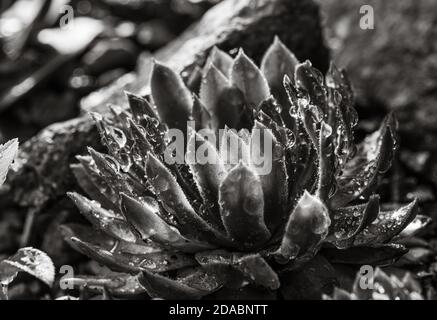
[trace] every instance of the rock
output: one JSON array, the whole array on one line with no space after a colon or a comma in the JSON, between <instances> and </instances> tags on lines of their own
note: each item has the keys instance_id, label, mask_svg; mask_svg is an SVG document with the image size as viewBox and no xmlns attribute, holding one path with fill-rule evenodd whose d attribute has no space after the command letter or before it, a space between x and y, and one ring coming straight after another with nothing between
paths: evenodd
<instances>
[{"instance_id":1,"label":"rock","mask_svg":"<svg viewBox=\"0 0 437 320\"><path fill-rule=\"evenodd\" d=\"M117 68L124 68L131 71L135 66L138 54L134 43L127 39L103 39L97 42L90 51L87 52L83 58L84 68L89 75L98 76L104 73Z\"/></svg>"},{"instance_id":2,"label":"rock","mask_svg":"<svg viewBox=\"0 0 437 320\"><path fill-rule=\"evenodd\" d=\"M12 187L11 194L18 205L37 209L41 208L50 200L63 195L65 191L74 187L74 179L69 169L69 164L74 161L74 156L84 151L87 145L98 147L98 134L94 125L88 115L50 126L21 146L19 155L16 160L16 169L10 172L7 183Z\"/></svg>"},{"instance_id":3,"label":"rock","mask_svg":"<svg viewBox=\"0 0 437 320\"><path fill-rule=\"evenodd\" d=\"M357 91L359 105L364 109L376 109L374 106L396 111L401 124L400 128L403 135L402 144L417 149L437 149L437 135L437 56L437 2L433 0L371 0L367 1L357 0L340 1L336 0L319 0L325 19L329 43L337 64L346 68ZM365 15L359 12L362 5L371 5L374 13L374 29L360 29L360 21Z\"/></svg>"},{"instance_id":4,"label":"rock","mask_svg":"<svg viewBox=\"0 0 437 320\"><path fill-rule=\"evenodd\" d=\"M196 65L202 63L210 49L215 45L227 50L242 46L246 52L258 61L276 34L293 50L300 59L310 58L316 66L326 70L328 59L328 53L323 43L319 21L318 6L311 0L226 0L210 10L198 24L194 26L167 47L157 53L157 59L165 62L187 77ZM34 138L22 145L16 172L10 174L8 182L12 189L12 194L16 203L27 208L41 209L51 201L59 198L74 186L74 181L68 165L74 161L74 156L83 152L87 145L98 147L98 139L94 125L88 116L82 117L50 126ZM123 90L144 94L148 91L148 79L151 63L144 63L136 74L130 74L123 77L113 85L87 98L83 104L83 110L99 110L103 113L107 112L106 104L126 105L126 100Z\"/></svg>"}]
</instances>

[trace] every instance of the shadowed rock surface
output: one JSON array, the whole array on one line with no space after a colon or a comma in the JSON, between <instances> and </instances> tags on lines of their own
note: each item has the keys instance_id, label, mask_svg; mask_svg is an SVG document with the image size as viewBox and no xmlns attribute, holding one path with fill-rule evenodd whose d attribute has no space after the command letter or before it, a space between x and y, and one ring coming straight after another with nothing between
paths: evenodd
<instances>
[{"instance_id":1,"label":"shadowed rock surface","mask_svg":"<svg viewBox=\"0 0 437 320\"><path fill-rule=\"evenodd\" d=\"M346 1L324 0L319 2L325 19L327 39L334 58L338 65L346 68L356 90L358 103L362 113L366 113L370 116L394 110L400 122L399 128L402 138L402 147L411 149L413 153L400 155L411 169L425 176L437 186L437 41L437 2L432 0L350 0ZM360 12L361 5L371 5L374 10L374 29L362 30L360 26L360 20L363 16Z\"/></svg>"},{"instance_id":2,"label":"shadowed rock surface","mask_svg":"<svg viewBox=\"0 0 437 320\"><path fill-rule=\"evenodd\" d=\"M430 0L373 0L367 1L359 0L345 1L326 0L320 1L324 14L330 46L333 52L333 56L339 65L346 67L348 72L355 87L360 105L371 108L377 105L382 105L388 110L395 110L402 122L401 129L406 130L419 128L437 133L436 121L437 117L437 2ZM360 19L364 16L359 12L361 5L371 5L374 10L374 29L362 30L360 26Z\"/></svg>"},{"instance_id":3,"label":"shadowed rock surface","mask_svg":"<svg viewBox=\"0 0 437 320\"><path fill-rule=\"evenodd\" d=\"M163 61L182 73L187 79L196 64L202 64L205 56L215 44L227 50L242 46L248 54L258 60L276 35L302 59L311 59L314 65L324 70L327 66L329 54L323 43L319 22L318 7L310 0L256 0L227 0L210 10L199 23L157 54L156 59ZM16 173L10 174L9 181L16 204L38 210L45 206L48 202L64 195L66 191L73 189L75 184L68 165L74 160L74 156L81 153L86 146L100 147L96 130L89 116L85 115L70 121L50 126L21 147ZM107 109L107 104L125 105L126 101L123 90L144 94L148 92L148 79L151 65L150 60L146 59L138 71L137 75L131 74L120 79L116 84L85 99L82 106L84 110L98 110L104 114Z\"/></svg>"}]
</instances>

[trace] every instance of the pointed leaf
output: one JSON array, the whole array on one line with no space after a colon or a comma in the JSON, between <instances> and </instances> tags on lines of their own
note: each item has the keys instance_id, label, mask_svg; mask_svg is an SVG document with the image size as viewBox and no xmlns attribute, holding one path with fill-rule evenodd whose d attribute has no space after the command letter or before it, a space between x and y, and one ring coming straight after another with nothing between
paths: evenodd
<instances>
[{"instance_id":1,"label":"pointed leaf","mask_svg":"<svg viewBox=\"0 0 437 320\"><path fill-rule=\"evenodd\" d=\"M271 130L256 120L252 130L251 143L251 155L252 165L257 173L261 181L264 197L264 203L265 220L269 230L273 233L279 225L285 223L287 218L286 207L288 200L288 176L285 161L285 150L273 134Z\"/></svg>"},{"instance_id":2,"label":"pointed leaf","mask_svg":"<svg viewBox=\"0 0 437 320\"><path fill-rule=\"evenodd\" d=\"M92 148L88 148L88 152L94 161L96 167L99 171L99 175L104 179L106 183L111 189L117 193L123 192L127 193L131 193L131 189L125 179L121 176L120 171L120 164L114 159L104 154L100 153L96 151Z\"/></svg>"},{"instance_id":3,"label":"pointed leaf","mask_svg":"<svg viewBox=\"0 0 437 320\"><path fill-rule=\"evenodd\" d=\"M228 234L232 239L246 248L248 248L263 244L269 239L271 235L265 224L264 217L264 198L261 181L257 175L251 169L244 165L240 164L228 173L220 187L219 201L221 209L221 214L224 226Z\"/></svg>"},{"instance_id":4,"label":"pointed leaf","mask_svg":"<svg viewBox=\"0 0 437 320\"><path fill-rule=\"evenodd\" d=\"M97 187L92 178L82 164L72 164L70 168L76 179L80 187L85 191L88 196L102 204L103 207L107 209L115 209L114 204L101 192L99 187Z\"/></svg>"},{"instance_id":5,"label":"pointed leaf","mask_svg":"<svg viewBox=\"0 0 437 320\"><path fill-rule=\"evenodd\" d=\"M254 284L263 286L271 290L277 290L280 286L278 275L275 272L263 258L258 254L252 255L247 255L240 258L235 261L237 268L249 277Z\"/></svg>"},{"instance_id":6,"label":"pointed leaf","mask_svg":"<svg viewBox=\"0 0 437 320\"><path fill-rule=\"evenodd\" d=\"M200 99L211 115L212 121L212 126L214 130L222 129L226 125L233 128L236 127L240 119L240 115L243 101L242 93L234 88L232 88L227 78L213 65L209 65L206 73L203 77L200 90Z\"/></svg>"},{"instance_id":7,"label":"pointed leaf","mask_svg":"<svg viewBox=\"0 0 437 320\"><path fill-rule=\"evenodd\" d=\"M209 55L208 60L206 64L207 69L211 63L212 64L226 77L228 77L233 63L233 60L231 56L225 52L219 49L218 47L214 46Z\"/></svg>"},{"instance_id":8,"label":"pointed leaf","mask_svg":"<svg viewBox=\"0 0 437 320\"><path fill-rule=\"evenodd\" d=\"M133 263L129 258L117 253L112 252L87 242L75 237L73 237L67 240L70 246L76 250L92 259L116 271L125 272L135 274L141 271L140 266Z\"/></svg>"},{"instance_id":9,"label":"pointed leaf","mask_svg":"<svg viewBox=\"0 0 437 320\"><path fill-rule=\"evenodd\" d=\"M338 250L340 249L327 248L323 249L322 253L331 263L335 263L360 265L378 265L383 266L392 264L409 251L403 245L393 244L383 244L381 245L363 246L359 246Z\"/></svg>"},{"instance_id":10,"label":"pointed leaf","mask_svg":"<svg viewBox=\"0 0 437 320\"><path fill-rule=\"evenodd\" d=\"M211 248L213 247L208 244L190 240L182 236L176 228L169 225L159 216L158 209L148 204L144 201L140 202L124 194L122 196L122 205L124 213L127 219L139 233L143 240L150 239L165 246L168 246L186 252L194 252Z\"/></svg>"},{"instance_id":11,"label":"pointed leaf","mask_svg":"<svg viewBox=\"0 0 437 320\"><path fill-rule=\"evenodd\" d=\"M393 115L388 115L378 131L368 137L358 146L358 150L356 156L345 164L342 170L342 175L337 178L338 186L338 190L331 200L332 207L340 207L361 196L367 196L376 186L378 177L390 168L396 145L396 139L394 130L396 129L396 122Z\"/></svg>"},{"instance_id":12,"label":"pointed leaf","mask_svg":"<svg viewBox=\"0 0 437 320\"><path fill-rule=\"evenodd\" d=\"M323 87L324 83L324 78L322 73L318 70L312 67L311 63L307 60L306 62L299 64L296 68L295 76L296 84L298 87L308 92L311 104L317 106L326 112L327 111L326 104L326 92Z\"/></svg>"},{"instance_id":13,"label":"pointed leaf","mask_svg":"<svg viewBox=\"0 0 437 320\"><path fill-rule=\"evenodd\" d=\"M243 286L245 281L247 280L256 285L263 286L272 290L279 288L279 280L277 274L259 254L248 254L232 253L222 250L218 250L214 251L209 251L196 254L196 259L202 267L209 271L214 273L225 282L227 287L232 287L237 288Z\"/></svg>"},{"instance_id":14,"label":"pointed leaf","mask_svg":"<svg viewBox=\"0 0 437 320\"><path fill-rule=\"evenodd\" d=\"M168 67L155 61L151 77L151 90L154 102L155 102L160 119L171 128L176 128L186 132L186 128L187 122L191 113L193 103L191 95L189 91L185 86L180 76Z\"/></svg>"},{"instance_id":15,"label":"pointed leaf","mask_svg":"<svg viewBox=\"0 0 437 320\"><path fill-rule=\"evenodd\" d=\"M395 211L384 212L380 212L376 220L359 234L357 236L354 242L355 245L365 245L379 243L386 243L396 236L412 222L416 216L418 211L418 204L416 200L411 203Z\"/></svg>"},{"instance_id":16,"label":"pointed leaf","mask_svg":"<svg viewBox=\"0 0 437 320\"><path fill-rule=\"evenodd\" d=\"M330 235L327 240L335 245L337 248L342 249L352 246L356 235L362 231L375 220L379 213L379 196L375 196L370 197L369 202L365 205L360 205L333 210L332 217L332 224L330 228Z\"/></svg>"},{"instance_id":17,"label":"pointed leaf","mask_svg":"<svg viewBox=\"0 0 437 320\"><path fill-rule=\"evenodd\" d=\"M135 119L139 121L146 115L153 118L158 118L156 111L152 106L147 99L144 98L140 96L126 91L125 93L128 99L129 106Z\"/></svg>"},{"instance_id":18,"label":"pointed leaf","mask_svg":"<svg viewBox=\"0 0 437 320\"><path fill-rule=\"evenodd\" d=\"M335 164L335 160L334 147L332 139L333 131L332 127L322 121L319 133L319 144L318 148L319 154L319 168L317 194L322 201L327 202L333 190L334 184L334 174L336 170Z\"/></svg>"},{"instance_id":19,"label":"pointed leaf","mask_svg":"<svg viewBox=\"0 0 437 320\"><path fill-rule=\"evenodd\" d=\"M195 123L195 129L196 131L200 131L202 129L212 129L212 117L210 113L200 99L200 98L195 95L193 99L194 99L194 101L192 113L192 118Z\"/></svg>"},{"instance_id":20,"label":"pointed leaf","mask_svg":"<svg viewBox=\"0 0 437 320\"><path fill-rule=\"evenodd\" d=\"M270 96L270 90L267 82L264 76L252 60L250 60L242 50L240 50L232 65L231 80L232 84L240 90L244 95L247 104L253 108L258 110L261 103Z\"/></svg>"},{"instance_id":21,"label":"pointed leaf","mask_svg":"<svg viewBox=\"0 0 437 320\"><path fill-rule=\"evenodd\" d=\"M271 89L273 96L275 96L283 107L288 106L288 97L283 84L284 77L286 74L289 78L294 79L295 67L300 63L295 56L281 41L278 37L275 37L273 44L269 48L262 59L261 70L265 77ZM283 110L286 114L289 110Z\"/></svg>"},{"instance_id":22,"label":"pointed leaf","mask_svg":"<svg viewBox=\"0 0 437 320\"><path fill-rule=\"evenodd\" d=\"M429 225L432 221L430 217L422 215L417 215L413 221L404 229L402 231L399 235L400 238L406 238L413 237L420 232Z\"/></svg>"},{"instance_id":23,"label":"pointed leaf","mask_svg":"<svg viewBox=\"0 0 437 320\"><path fill-rule=\"evenodd\" d=\"M110 210L103 209L100 204L95 201L92 201L76 193L68 193L68 195L73 201L83 215L98 229L103 231L116 238L129 242L136 242L137 238L133 233L129 225L121 216L118 216Z\"/></svg>"},{"instance_id":24,"label":"pointed leaf","mask_svg":"<svg viewBox=\"0 0 437 320\"><path fill-rule=\"evenodd\" d=\"M217 205L220 182L225 178L226 170L223 162L215 146L211 144L208 140L204 138L193 130L191 130L187 151L187 158L195 161L188 161L195 182L203 199L203 203L206 204L207 208L202 215L207 221L211 223L217 228L222 228L221 218L218 214L218 209ZM205 159L198 159L198 156L205 157Z\"/></svg>"},{"instance_id":25,"label":"pointed leaf","mask_svg":"<svg viewBox=\"0 0 437 320\"><path fill-rule=\"evenodd\" d=\"M320 244L326 237L331 221L326 207L318 198L311 195L306 191L300 199L289 218L282 241L281 245L276 254L277 262L285 263L300 256L313 256L319 248Z\"/></svg>"},{"instance_id":26,"label":"pointed leaf","mask_svg":"<svg viewBox=\"0 0 437 320\"><path fill-rule=\"evenodd\" d=\"M231 129L226 126L221 137L220 152L220 157L224 163L226 170L229 171L236 166L241 162L247 165L251 164L250 163L250 148L242 138L237 134L235 129Z\"/></svg>"},{"instance_id":27,"label":"pointed leaf","mask_svg":"<svg viewBox=\"0 0 437 320\"><path fill-rule=\"evenodd\" d=\"M183 190L169 170L157 158L150 154L149 154L146 165L146 170L148 178L155 191L155 193L166 211L176 218L180 230L185 236L184 232L193 239L207 239L212 242L217 241L223 241L227 242L225 238L216 230L215 230L198 215L194 210L192 206L189 202Z\"/></svg>"}]
</instances>

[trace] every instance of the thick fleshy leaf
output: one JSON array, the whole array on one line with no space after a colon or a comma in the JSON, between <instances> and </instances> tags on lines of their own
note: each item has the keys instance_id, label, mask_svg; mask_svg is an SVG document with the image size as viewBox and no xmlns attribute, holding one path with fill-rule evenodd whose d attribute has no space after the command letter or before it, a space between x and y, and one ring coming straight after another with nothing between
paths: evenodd
<instances>
[{"instance_id":1,"label":"thick fleshy leaf","mask_svg":"<svg viewBox=\"0 0 437 320\"><path fill-rule=\"evenodd\" d=\"M109 251L118 246L117 245L118 239L112 237L107 234L88 225L80 224L77 223L73 224L60 225L59 229L64 240L68 242L73 237L81 239L83 241L94 245L100 247L105 250ZM132 242L128 244L133 245Z\"/></svg>"},{"instance_id":2,"label":"thick fleshy leaf","mask_svg":"<svg viewBox=\"0 0 437 320\"><path fill-rule=\"evenodd\" d=\"M375 220L379 213L379 196L370 196L369 202L367 204L348 207L333 210L331 218L332 222L330 229L330 236L326 239L337 247L337 248L342 249L346 248L352 245L356 236Z\"/></svg>"},{"instance_id":3,"label":"thick fleshy leaf","mask_svg":"<svg viewBox=\"0 0 437 320\"><path fill-rule=\"evenodd\" d=\"M282 263L286 263L295 258L305 256L313 256L319 248L320 245L327 235L331 222L327 207L317 198L306 191L300 199L289 218L282 241L281 245L275 256L278 262Z\"/></svg>"},{"instance_id":4,"label":"thick fleshy leaf","mask_svg":"<svg viewBox=\"0 0 437 320\"><path fill-rule=\"evenodd\" d=\"M272 131L256 120L252 130L251 145L251 154L252 166L259 177L261 181L264 197L264 201L265 223L273 234L279 224L284 223L287 218L286 213L286 206L288 198L288 178L285 160L285 151L283 147L277 140Z\"/></svg>"},{"instance_id":5,"label":"thick fleshy leaf","mask_svg":"<svg viewBox=\"0 0 437 320\"><path fill-rule=\"evenodd\" d=\"M144 128L141 127L137 125L137 124L130 120L130 131L135 142L134 149L133 147L133 152L135 152L135 156L139 158L135 158L133 159L137 161L136 162L140 161L144 161L145 157L146 157L148 152L150 152L154 150L152 145L151 144L148 140L147 135Z\"/></svg>"},{"instance_id":6,"label":"thick fleshy leaf","mask_svg":"<svg viewBox=\"0 0 437 320\"><path fill-rule=\"evenodd\" d=\"M190 128L188 145L185 159L189 166L190 171L193 177L194 183L200 193L202 205L196 210L204 220L212 225L215 229L223 231L223 225L219 214L218 201L218 192L220 184L226 174L226 170L223 162L216 148L212 143L216 143L215 136L210 131L208 135L213 135L213 140L211 144L207 133L204 137Z\"/></svg>"},{"instance_id":7,"label":"thick fleshy leaf","mask_svg":"<svg viewBox=\"0 0 437 320\"><path fill-rule=\"evenodd\" d=\"M244 274L248 275L251 280L254 284L260 285L272 290L277 290L280 286L278 275L275 272L264 259L258 253L253 255L246 255L234 261L236 265L238 270L242 271Z\"/></svg>"},{"instance_id":8,"label":"thick fleshy leaf","mask_svg":"<svg viewBox=\"0 0 437 320\"><path fill-rule=\"evenodd\" d=\"M216 230L202 219L194 210L192 206L189 202L181 187L177 182L175 178L169 170L153 155L149 154L147 161L146 168L147 176L155 191L157 197L164 209L174 217L177 221L178 226L183 235L188 235L193 239L206 239L212 242L217 241L227 243L227 240Z\"/></svg>"},{"instance_id":9,"label":"thick fleshy leaf","mask_svg":"<svg viewBox=\"0 0 437 320\"><path fill-rule=\"evenodd\" d=\"M72 238L77 238L84 242L86 242L102 249L116 253L126 253L136 255L142 255L156 252L160 252L164 249L155 243L147 242L143 242L135 243L127 242L114 238L99 230L95 230L93 227L86 225L75 223L70 223L72 224L60 225L60 231L63 238L68 242Z\"/></svg>"},{"instance_id":10,"label":"thick fleshy leaf","mask_svg":"<svg viewBox=\"0 0 437 320\"><path fill-rule=\"evenodd\" d=\"M210 113L202 102L199 97L195 96L194 95L194 100L192 114L192 119L195 123L195 130L198 131L202 129L212 129L212 117Z\"/></svg>"},{"instance_id":11,"label":"thick fleshy leaf","mask_svg":"<svg viewBox=\"0 0 437 320\"><path fill-rule=\"evenodd\" d=\"M395 134L396 122L392 114L386 117L386 118L378 131L369 136L358 146L358 150L356 156L346 163L342 170L342 175L337 178L338 186L338 190L331 200L332 207L340 207L361 196L366 196L373 191L379 176L389 170L396 146L396 138Z\"/></svg>"},{"instance_id":12,"label":"thick fleshy leaf","mask_svg":"<svg viewBox=\"0 0 437 320\"><path fill-rule=\"evenodd\" d=\"M432 222L432 220L430 217L422 215L417 215L413 221L404 229L402 231L399 235L400 238L405 238L412 237L414 236L420 232Z\"/></svg>"},{"instance_id":13,"label":"thick fleshy leaf","mask_svg":"<svg viewBox=\"0 0 437 320\"><path fill-rule=\"evenodd\" d=\"M227 288L238 289L243 287L247 285L248 281L250 281L250 276L242 274L241 270L238 270L234 264L234 261L243 255L239 253L234 253L224 250L210 250L208 251L199 252L195 254L196 261L208 272L215 275L219 280L224 283Z\"/></svg>"},{"instance_id":14,"label":"thick fleshy leaf","mask_svg":"<svg viewBox=\"0 0 437 320\"><path fill-rule=\"evenodd\" d=\"M127 257L121 254L115 253L112 252L90 243L83 241L78 238L74 237L67 240L71 247L83 254L96 261L116 271L125 272L135 274L141 271L140 266L136 264Z\"/></svg>"},{"instance_id":15,"label":"thick fleshy leaf","mask_svg":"<svg viewBox=\"0 0 437 320\"><path fill-rule=\"evenodd\" d=\"M119 163L114 159L107 155L100 153L96 151L92 148L88 148L88 152L94 161L96 167L99 171L98 173L101 177L111 189L117 193L123 192L127 193L131 193L132 189L127 182L125 178L122 177L120 171L121 169Z\"/></svg>"},{"instance_id":16,"label":"thick fleshy leaf","mask_svg":"<svg viewBox=\"0 0 437 320\"><path fill-rule=\"evenodd\" d=\"M212 248L211 245L188 239L182 236L176 228L167 224L159 215L158 209L149 204L144 201L138 201L126 195L122 195L122 204L124 213L128 221L139 233L143 240L149 239L164 246L171 247L184 252L194 252Z\"/></svg>"},{"instance_id":17,"label":"thick fleshy leaf","mask_svg":"<svg viewBox=\"0 0 437 320\"><path fill-rule=\"evenodd\" d=\"M418 204L416 200L411 203L395 211L384 212L380 212L378 216L373 223L366 228L359 234L355 238L354 245L364 245L387 242L397 235L413 221L417 214L418 210Z\"/></svg>"},{"instance_id":18,"label":"thick fleshy leaf","mask_svg":"<svg viewBox=\"0 0 437 320\"><path fill-rule=\"evenodd\" d=\"M346 74L343 70L339 70L332 62L325 78L326 84L328 91L328 100L330 115L333 119L335 116L336 128L336 151L340 162L345 162L353 155L356 149L354 142L354 129L358 121L358 115L354 107L355 101L352 86ZM333 121L330 121L331 126Z\"/></svg>"},{"instance_id":19,"label":"thick fleshy leaf","mask_svg":"<svg viewBox=\"0 0 437 320\"><path fill-rule=\"evenodd\" d=\"M31 248L21 248L16 254L9 258L0 262L0 281L2 285L7 285L14 280L18 272L25 272L37 278L51 287L53 284L55 276L55 268L51 259L47 254L37 249Z\"/></svg>"},{"instance_id":20,"label":"thick fleshy leaf","mask_svg":"<svg viewBox=\"0 0 437 320\"><path fill-rule=\"evenodd\" d=\"M277 132L279 128L290 130L289 132L293 131L289 128L285 127L283 117L280 112L283 112L283 107L279 104L274 96L270 96L268 99L264 100L257 115L258 115L257 120L259 121L268 127L272 129L271 127L275 127ZM282 141L279 137L277 138Z\"/></svg>"},{"instance_id":21,"label":"thick fleshy leaf","mask_svg":"<svg viewBox=\"0 0 437 320\"><path fill-rule=\"evenodd\" d=\"M250 163L250 148L242 138L236 133L235 129L231 129L225 126L221 139L220 150L220 157L224 163L226 170L228 171L235 167L241 162L247 165L251 164Z\"/></svg>"},{"instance_id":22,"label":"thick fleshy leaf","mask_svg":"<svg viewBox=\"0 0 437 320\"><path fill-rule=\"evenodd\" d=\"M88 196L97 201L106 209L115 209L114 204L101 192L99 187L97 187L92 178L82 164L72 164L70 168L76 179L81 188L85 191Z\"/></svg>"},{"instance_id":23,"label":"thick fleshy leaf","mask_svg":"<svg viewBox=\"0 0 437 320\"><path fill-rule=\"evenodd\" d=\"M144 98L140 96L126 91L125 93L128 99L129 106L135 119L140 123L141 123L141 119L146 115L153 118L158 118L157 112L153 106Z\"/></svg>"},{"instance_id":24,"label":"thick fleshy leaf","mask_svg":"<svg viewBox=\"0 0 437 320\"><path fill-rule=\"evenodd\" d=\"M0 145L0 186L5 182L8 171L14 160L15 159L18 152L18 139L14 139L14 140L9 141L3 145Z\"/></svg>"},{"instance_id":25,"label":"thick fleshy leaf","mask_svg":"<svg viewBox=\"0 0 437 320\"><path fill-rule=\"evenodd\" d=\"M324 78L322 73L318 70L312 67L311 63L307 60L306 62L299 64L296 68L295 77L296 85L300 88L308 92L311 104L317 106L326 112L326 92L323 86L324 82Z\"/></svg>"},{"instance_id":26,"label":"thick fleshy leaf","mask_svg":"<svg viewBox=\"0 0 437 320\"><path fill-rule=\"evenodd\" d=\"M239 89L244 95L245 100L248 105L257 110L262 102L270 96L270 90L267 82L264 76L252 60L240 49L239 53L235 59L233 64L230 78L233 85Z\"/></svg>"},{"instance_id":27,"label":"thick fleshy leaf","mask_svg":"<svg viewBox=\"0 0 437 320\"><path fill-rule=\"evenodd\" d=\"M200 98L202 102L206 107L212 114L216 114L218 111L218 107L221 96L224 90L230 86L230 84L228 80L220 70L214 65L209 65L202 80L200 91Z\"/></svg>"},{"instance_id":28,"label":"thick fleshy leaf","mask_svg":"<svg viewBox=\"0 0 437 320\"><path fill-rule=\"evenodd\" d=\"M191 113L193 103L191 95L189 91L185 86L180 76L168 67L155 61L151 77L151 90L154 102L155 102L160 119L170 128L176 128L186 132L187 122Z\"/></svg>"},{"instance_id":29,"label":"thick fleshy leaf","mask_svg":"<svg viewBox=\"0 0 437 320\"><path fill-rule=\"evenodd\" d=\"M102 208L98 202L90 200L76 193L68 193L68 195L74 202L80 211L96 228L105 232L121 240L129 242L136 242L137 238L132 231L128 223L120 216L109 210Z\"/></svg>"},{"instance_id":30,"label":"thick fleshy leaf","mask_svg":"<svg viewBox=\"0 0 437 320\"><path fill-rule=\"evenodd\" d=\"M95 259L105 265L110 266L116 270L133 273L143 270L147 270L153 272L166 272L180 269L196 265L196 261L191 257L183 253L164 250L147 253L143 253L135 254L121 251L114 247L114 250L109 251L74 237L68 240L72 247L91 258Z\"/></svg>"},{"instance_id":31,"label":"thick fleshy leaf","mask_svg":"<svg viewBox=\"0 0 437 320\"><path fill-rule=\"evenodd\" d=\"M326 248L322 250L322 254L333 263L361 265L378 265L383 266L392 264L409 251L403 245L395 244L381 244L383 245L362 246L358 246L340 250L331 248Z\"/></svg>"},{"instance_id":32,"label":"thick fleshy leaf","mask_svg":"<svg viewBox=\"0 0 437 320\"><path fill-rule=\"evenodd\" d=\"M91 115L96 124L96 126L99 132L102 144L108 148L110 154L117 158L122 149L126 146L127 142L127 138L122 130L108 123L108 121L103 118L100 114L96 113L91 113Z\"/></svg>"},{"instance_id":33,"label":"thick fleshy leaf","mask_svg":"<svg viewBox=\"0 0 437 320\"><path fill-rule=\"evenodd\" d=\"M94 184L94 185L98 187L99 191L107 200L102 202L101 201L102 205L109 205L108 207L115 206L118 201L118 195L116 191L114 191L104 175L102 175L95 162L91 156L87 155L88 156L78 156L76 157L80 164L82 166L88 177ZM96 198L94 199L98 201L100 199Z\"/></svg>"},{"instance_id":34,"label":"thick fleshy leaf","mask_svg":"<svg viewBox=\"0 0 437 320\"><path fill-rule=\"evenodd\" d=\"M224 76L228 77L233 63L233 60L231 56L225 52L219 49L218 47L214 46L210 53L207 61L206 66L208 68L210 64L213 64L219 71L223 73Z\"/></svg>"},{"instance_id":35,"label":"thick fleshy leaf","mask_svg":"<svg viewBox=\"0 0 437 320\"><path fill-rule=\"evenodd\" d=\"M168 251L161 251L163 252L158 252L141 255L132 255L131 259L135 262L143 269L148 270L154 272L165 272L177 270L189 267L197 266L197 262L191 257L183 253Z\"/></svg>"},{"instance_id":36,"label":"thick fleshy leaf","mask_svg":"<svg viewBox=\"0 0 437 320\"><path fill-rule=\"evenodd\" d=\"M253 171L242 163L230 171L222 183L220 187L219 201L223 223L228 235L236 242L242 245L243 248L251 248L264 243L269 239L271 235L265 224L264 217L264 198L261 181L254 171Z\"/></svg>"},{"instance_id":37,"label":"thick fleshy leaf","mask_svg":"<svg viewBox=\"0 0 437 320\"><path fill-rule=\"evenodd\" d=\"M152 298L160 298L170 300L191 299L199 299L217 290L221 285L215 277L198 270L196 273L194 270L192 274L182 278L174 280L158 274L145 271L140 275L139 280L141 284Z\"/></svg>"},{"instance_id":38,"label":"thick fleshy leaf","mask_svg":"<svg viewBox=\"0 0 437 320\"><path fill-rule=\"evenodd\" d=\"M318 165L319 169L318 178L317 196L326 203L334 189L335 158L333 141L332 140L333 130L331 126L322 121L319 133L319 144L318 148L319 156L319 161Z\"/></svg>"},{"instance_id":39,"label":"thick fleshy leaf","mask_svg":"<svg viewBox=\"0 0 437 320\"><path fill-rule=\"evenodd\" d=\"M198 253L196 255L196 259L203 268L217 275L226 285L228 287L238 288L245 285L249 281L254 284L265 287L272 290L279 288L279 280L277 274L259 254L250 254L232 253L222 250L217 250Z\"/></svg>"},{"instance_id":40,"label":"thick fleshy leaf","mask_svg":"<svg viewBox=\"0 0 437 320\"><path fill-rule=\"evenodd\" d=\"M189 165L192 171L195 181L204 200L214 204L218 199L218 192L221 181L223 180L226 174L226 170L223 162L214 145L195 131L191 131L187 149L187 158L195 161L189 161ZM203 158L205 159L199 159L199 156Z\"/></svg>"},{"instance_id":41,"label":"thick fleshy leaf","mask_svg":"<svg viewBox=\"0 0 437 320\"><path fill-rule=\"evenodd\" d=\"M273 44L269 48L262 59L261 70L265 77L269 85L273 95L275 96L283 107L288 106L288 97L283 85L284 76L287 75L290 79L294 79L295 67L300 63L295 56L281 41L278 37L275 37ZM288 110L283 110L283 114L288 113Z\"/></svg>"},{"instance_id":42,"label":"thick fleshy leaf","mask_svg":"<svg viewBox=\"0 0 437 320\"><path fill-rule=\"evenodd\" d=\"M243 99L242 93L232 87L227 78L213 65L209 65L206 73L203 77L200 90L200 98L202 102L211 115L212 121L212 126L214 130L217 130L225 127L225 125L233 128L237 127L240 120L240 116L242 107Z\"/></svg>"}]
</instances>

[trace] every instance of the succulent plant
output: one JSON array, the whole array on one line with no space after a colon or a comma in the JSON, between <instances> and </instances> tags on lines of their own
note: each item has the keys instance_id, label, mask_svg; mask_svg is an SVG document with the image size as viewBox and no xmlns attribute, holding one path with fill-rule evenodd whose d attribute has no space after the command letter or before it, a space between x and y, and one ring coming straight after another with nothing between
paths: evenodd
<instances>
[{"instance_id":1,"label":"succulent plant","mask_svg":"<svg viewBox=\"0 0 437 320\"><path fill-rule=\"evenodd\" d=\"M19 250L16 254L6 259L0 259L0 300L4 300L8 299L8 288L19 272L25 272L39 279L50 286L53 284L55 273L54 266L50 258L42 251L32 248L24 248ZM8 172L12 164L16 157L18 150L18 140L14 139L0 146L0 186L2 186L5 181Z\"/></svg>"},{"instance_id":2,"label":"succulent plant","mask_svg":"<svg viewBox=\"0 0 437 320\"><path fill-rule=\"evenodd\" d=\"M76 278L77 283L107 286L120 295L145 291L152 297L172 299L211 297L225 291L236 296L277 297L280 291L285 298L301 297L293 276L310 268L313 276L332 270L330 262L358 264L389 264L407 251L404 246L390 241L417 217L417 201L393 211L380 210L379 197L374 194L380 176L389 169L397 145L395 117L391 114L386 117L379 130L358 143L354 143L354 129L358 120L354 105L353 91L345 73L332 64L325 76L307 61L301 64L279 39L275 40L263 58L260 69L241 49L235 58L217 48L212 50L205 64L196 68L191 77L184 82L179 75L163 64L155 62L151 78L151 95L141 97L127 92L130 110L111 106L112 116L104 118L97 114L93 115L108 153L104 154L90 148L88 155L80 156L72 168L80 185L91 199L74 192L68 195L98 232L82 225L65 225L63 229L67 241L77 250L118 272L109 276ZM175 127L189 137L185 157L200 150L213 160L207 163L170 163L164 159L173 140L168 131ZM255 131L272 141L271 171L268 175L260 172L258 155L263 153L262 139L256 139ZM223 141L235 141L239 147L237 153L224 154ZM319 298L329 286L322 285L314 294ZM187 121L194 121L194 128L187 128ZM304 283L308 288L316 285Z\"/></svg>"},{"instance_id":3,"label":"succulent plant","mask_svg":"<svg viewBox=\"0 0 437 320\"><path fill-rule=\"evenodd\" d=\"M370 283L365 283L365 285L360 285L363 281L359 273L354 282L351 292L339 288L335 288L332 296L324 295L324 300L425 300L425 298L422 294L422 288L420 283L415 279L411 273L406 272L402 278L400 278L395 275L389 275L379 268L376 268L374 276Z\"/></svg>"}]
</instances>

